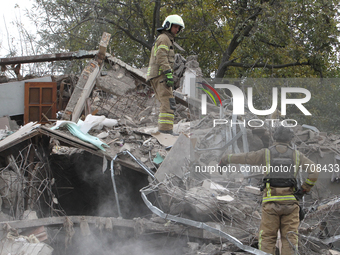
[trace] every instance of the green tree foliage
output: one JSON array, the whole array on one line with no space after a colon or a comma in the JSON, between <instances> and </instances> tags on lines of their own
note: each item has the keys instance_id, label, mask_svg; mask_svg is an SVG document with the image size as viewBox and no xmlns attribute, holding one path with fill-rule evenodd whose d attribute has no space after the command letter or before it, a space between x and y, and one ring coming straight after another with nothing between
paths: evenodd
<instances>
[{"instance_id":1,"label":"green tree foliage","mask_svg":"<svg viewBox=\"0 0 340 255\"><path fill-rule=\"evenodd\" d=\"M168 2L157 0L152 2L143 0L116 1L104 0L36 0L35 8L37 21L40 25L43 44L48 44L49 50L54 52L84 49L91 50L97 46L102 33L106 31L112 34L111 52L126 62L139 67L147 66L152 45L157 35L156 28L160 27L164 19L167 15L176 13L182 16L186 25L184 32L178 35L177 41L188 51L184 54L197 54L205 76L214 73L217 78L228 77L318 77L327 76L336 60L335 52L337 52L339 31L336 26L338 22L339 1L333 0L300 0L296 1L288 0L229 0L219 1L195 0L183 1L179 0Z\"/></svg>"},{"instance_id":2,"label":"green tree foliage","mask_svg":"<svg viewBox=\"0 0 340 255\"><path fill-rule=\"evenodd\" d=\"M183 18L186 27L177 37L176 41L186 50L184 57L194 54L198 55L200 66L205 76L213 74L217 78L290 78L316 78L339 77L337 53L339 49L339 30L336 26L339 22L339 0L218 0L214 1L202 0L177 0L168 2L159 0L150 1L138 0L35 0L35 20L40 26L41 43L51 52L95 49L104 31L112 34L109 52L129 64L140 68L148 65L150 51L157 34L156 28L160 27L165 17L171 14L179 14ZM320 85L311 88L313 101L311 107L315 114L330 119L333 114L325 111L330 102L325 95L330 94L336 99L340 97L338 85L322 86L323 93L319 93ZM257 104L261 105L261 98L268 88L260 85L257 89ZM334 117L331 126L335 127L338 122ZM310 124L315 124L308 120L303 119ZM295 111L289 111L293 116Z\"/></svg>"},{"instance_id":3,"label":"green tree foliage","mask_svg":"<svg viewBox=\"0 0 340 255\"><path fill-rule=\"evenodd\" d=\"M232 13L234 13L234 19L228 23L232 30L233 36L231 40L223 54L216 76L222 78L227 72L227 76L249 76L249 71L258 68L262 69L261 71L257 70L252 76L263 77L301 77L315 75L322 76L326 69L330 60L334 60L334 49L338 49L338 38L339 32L337 28L338 5L338 1L311 1L307 0L299 1L236 1L231 7ZM312 67L313 72L308 72L304 66ZM242 69L248 70L248 75L242 74ZM274 71L274 69L283 70L285 72ZM238 70L230 67L238 67Z\"/></svg>"},{"instance_id":4,"label":"green tree foliage","mask_svg":"<svg viewBox=\"0 0 340 255\"><path fill-rule=\"evenodd\" d=\"M112 34L112 39L109 50L124 61L141 68L148 60L148 55L153 43L156 31L155 28L160 25L160 2L151 5L149 1L131 1L83 0L36 0L35 8L39 15L40 23L42 28L40 32L42 37L42 43L48 43L50 50L55 52L62 51L72 51L81 49L88 50L92 50L97 47L102 34L104 31Z\"/></svg>"}]
</instances>

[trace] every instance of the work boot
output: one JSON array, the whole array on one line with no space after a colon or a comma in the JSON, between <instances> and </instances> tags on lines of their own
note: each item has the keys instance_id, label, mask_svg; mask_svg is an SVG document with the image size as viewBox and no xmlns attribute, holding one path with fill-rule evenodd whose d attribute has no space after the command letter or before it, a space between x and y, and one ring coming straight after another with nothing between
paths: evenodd
<instances>
[{"instance_id":1,"label":"work boot","mask_svg":"<svg viewBox=\"0 0 340 255\"><path fill-rule=\"evenodd\" d=\"M179 134L173 132L173 130L157 130L161 133L168 134L175 136L179 136Z\"/></svg>"}]
</instances>

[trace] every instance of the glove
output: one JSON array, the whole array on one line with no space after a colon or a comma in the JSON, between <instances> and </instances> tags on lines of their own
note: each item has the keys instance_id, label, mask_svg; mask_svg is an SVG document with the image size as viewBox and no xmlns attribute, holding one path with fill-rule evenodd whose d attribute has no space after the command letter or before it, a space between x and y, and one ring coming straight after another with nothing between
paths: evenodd
<instances>
[{"instance_id":1,"label":"glove","mask_svg":"<svg viewBox=\"0 0 340 255\"><path fill-rule=\"evenodd\" d=\"M164 73L166 77L166 82L168 87L173 87L174 85L174 84L173 74L170 69L164 72Z\"/></svg>"},{"instance_id":2,"label":"glove","mask_svg":"<svg viewBox=\"0 0 340 255\"><path fill-rule=\"evenodd\" d=\"M294 194L295 197L299 200L301 200L306 193L307 193L306 190L302 189L298 189Z\"/></svg>"}]
</instances>

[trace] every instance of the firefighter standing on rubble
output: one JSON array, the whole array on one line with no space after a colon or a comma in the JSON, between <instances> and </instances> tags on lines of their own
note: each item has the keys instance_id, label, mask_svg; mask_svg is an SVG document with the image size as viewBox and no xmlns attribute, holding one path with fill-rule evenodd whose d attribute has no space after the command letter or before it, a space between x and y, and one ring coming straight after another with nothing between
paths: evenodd
<instances>
[{"instance_id":1,"label":"firefighter standing on rubble","mask_svg":"<svg viewBox=\"0 0 340 255\"><path fill-rule=\"evenodd\" d=\"M294 135L293 131L287 127L279 126L276 130L273 136L274 140L276 141L272 147L248 153L230 154L223 157L220 163L222 166L230 163L256 165L262 165L265 175L263 179L263 187L262 216L259 234L259 249L274 255L278 230L280 229L282 245L282 250L281 255L287 255L296 254L298 246L298 235L297 237L299 222L299 213L300 209L298 200L314 186L317 180L318 174L315 170L315 166L313 162L297 150L292 149L289 144ZM308 176L305 182L298 188L296 177L299 171L307 172Z\"/></svg>"},{"instance_id":2,"label":"firefighter standing on rubble","mask_svg":"<svg viewBox=\"0 0 340 255\"><path fill-rule=\"evenodd\" d=\"M173 65L175 60L174 43L175 35L185 28L182 18L178 15L169 15L164 21L162 27L157 29L160 34L154 43L151 51L149 65L147 73L147 81L149 81L156 94L156 98L160 101L160 113L158 119L158 128L159 132L164 133L173 134L174 114L176 107L176 103L173 94L174 79L173 78Z\"/></svg>"}]
</instances>

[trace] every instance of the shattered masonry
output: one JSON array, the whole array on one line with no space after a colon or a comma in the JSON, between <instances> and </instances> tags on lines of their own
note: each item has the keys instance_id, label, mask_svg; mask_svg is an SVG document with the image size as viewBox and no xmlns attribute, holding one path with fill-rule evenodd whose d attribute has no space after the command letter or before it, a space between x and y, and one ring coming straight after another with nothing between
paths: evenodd
<instances>
[{"instance_id":1,"label":"shattered masonry","mask_svg":"<svg viewBox=\"0 0 340 255\"><path fill-rule=\"evenodd\" d=\"M157 133L157 103L149 86L145 85L145 72L135 69L106 53L105 66L92 81L94 87L91 94L84 99L81 121L65 122L50 120L46 124L28 123L19 129L8 117L0 119L0 123L7 123L0 131L0 179L2 239L0 246L1 254L26 252L26 254L100 254L162 254L265 254L257 250L257 234L261 216L261 197L258 185L263 177L259 174L247 175L237 172L223 175L193 170L195 165L206 166L215 166L226 149L234 152L258 150L271 144L271 128L266 126L261 128L231 130L224 126L211 127L211 120L220 116L219 109L200 119L197 104L185 96L183 80L193 72L200 80L201 74L196 56L185 59L177 54L175 72L177 79L177 105L175 130L182 135L174 137ZM306 196L304 207L307 213L299 228L299 254L336 254L339 249L339 172L334 172L318 182L311 195ZM295 142L298 149L319 164L338 163L340 137L321 132L307 125L295 127ZM65 109L81 77L72 76L52 77L58 83L58 110ZM231 113L226 111L224 118L231 117Z\"/></svg>"}]
</instances>

